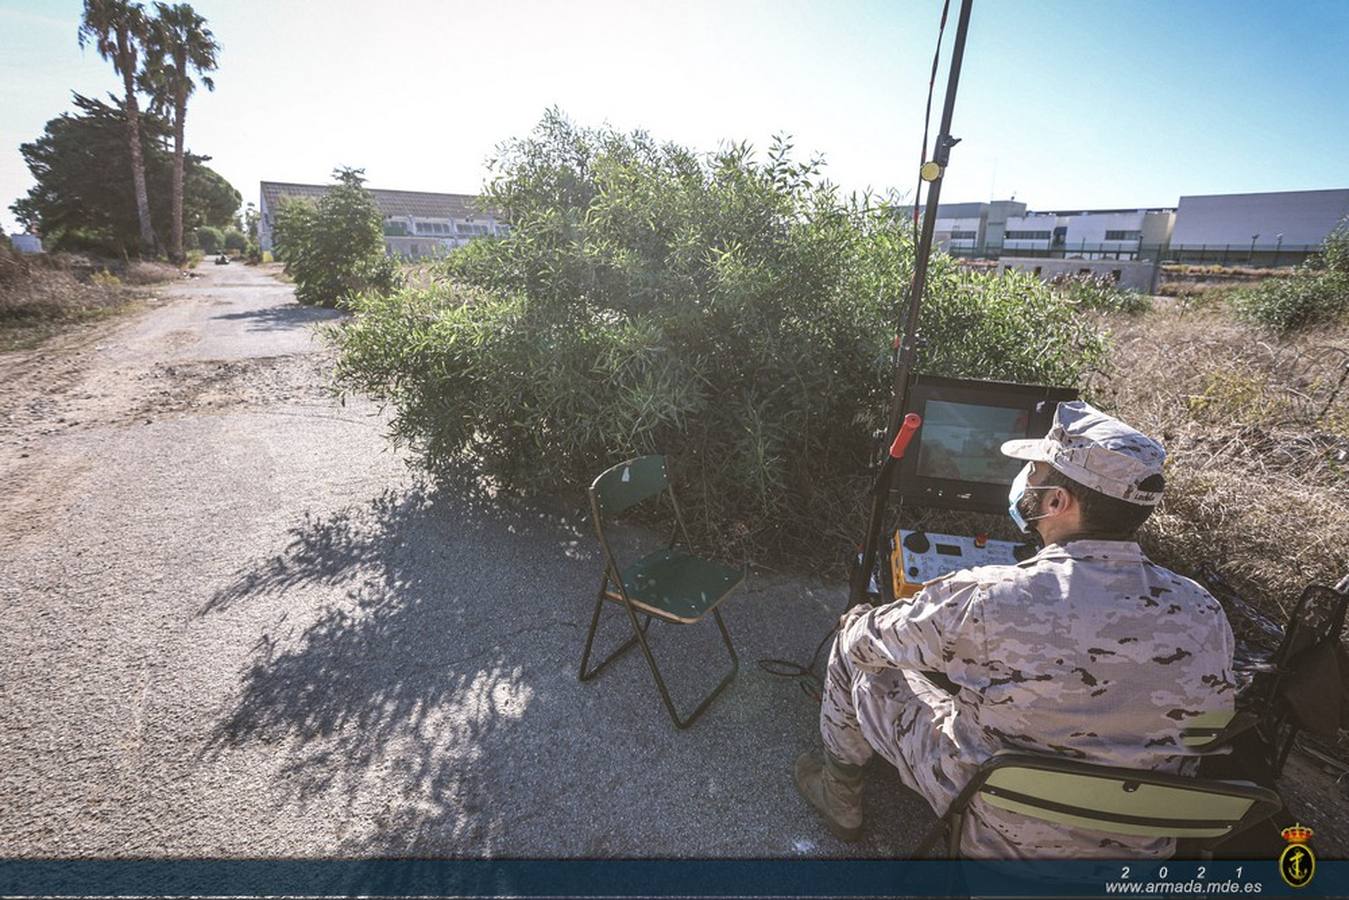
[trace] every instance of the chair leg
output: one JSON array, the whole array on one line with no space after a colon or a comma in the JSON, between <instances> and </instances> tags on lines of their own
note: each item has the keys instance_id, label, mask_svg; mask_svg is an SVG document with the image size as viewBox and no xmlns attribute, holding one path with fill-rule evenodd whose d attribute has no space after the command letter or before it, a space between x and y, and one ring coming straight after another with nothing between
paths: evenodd
<instances>
[{"instance_id":1,"label":"chair leg","mask_svg":"<svg viewBox=\"0 0 1349 900\"><path fill-rule=\"evenodd\" d=\"M1273 769L1276 777L1282 774L1287 759L1293 748L1299 728L1296 724L1290 724L1288 733L1282 744L1278 746L1277 755Z\"/></svg>"},{"instance_id":2,"label":"chair leg","mask_svg":"<svg viewBox=\"0 0 1349 900\"><path fill-rule=\"evenodd\" d=\"M738 671L738 657L731 643L731 639L718 610L714 609L713 614L732 662L731 669L712 692L707 695L687 718L681 719L666 686L647 641L645 630L638 628L635 611L629 606L628 611L636 633L635 637L640 644L651 669L663 702L671 718L677 729L685 729L692 725L703 713L715 698L726 688L735 677Z\"/></svg>"},{"instance_id":3,"label":"chair leg","mask_svg":"<svg viewBox=\"0 0 1349 900\"><path fill-rule=\"evenodd\" d=\"M960 855L961 833L963 829L963 816L961 812L955 812L949 816L949 833L947 850L949 859L958 859Z\"/></svg>"},{"instance_id":4,"label":"chair leg","mask_svg":"<svg viewBox=\"0 0 1349 900\"><path fill-rule=\"evenodd\" d=\"M961 858L960 850L964 819L968 807L961 806L953 807L946 816L949 830L946 851L946 858L953 861ZM965 891L957 891L958 868L955 864L947 866L944 893L952 896L969 895Z\"/></svg>"},{"instance_id":5,"label":"chair leg","mask_svg":"<svg viewBox=\"0 0 1349 900\"><path fill-rule=\"evenodd\" d=\"M588 681L595 677L607 666L637 643L636 636L630 638L594 667L587 671L587 665L603 607L606 602L605 592L608 585L608 576L607 571L601 584L582 656L579 674L579 681ZM652 619L651 616L647 615L639 630L644 634Z\"/></svg>"}]
</instances>

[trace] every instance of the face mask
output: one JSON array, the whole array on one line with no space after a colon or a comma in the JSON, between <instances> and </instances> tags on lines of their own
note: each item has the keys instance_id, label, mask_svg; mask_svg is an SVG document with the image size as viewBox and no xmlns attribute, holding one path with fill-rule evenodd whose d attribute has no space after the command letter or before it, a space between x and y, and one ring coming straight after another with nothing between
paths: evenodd
<instances>
[{"instance_id":1,"label":"face mask","mask_svg":"<svg viewBox=\"0 0 1349 900\"><path fill-rule=\"evenodd\" d=\"M1029 522L1048 517L1048 513L1027 518L1023 516L1018 507L1026 491L1031 490L1051 490L1055 486L1033 486L1028 484L1028 477L1031 470L1031 466L1028 462L1018 474L1012 483L1009 493L1009 515L1022 533L1030 533Z\"/></svg>"}]
</instances>

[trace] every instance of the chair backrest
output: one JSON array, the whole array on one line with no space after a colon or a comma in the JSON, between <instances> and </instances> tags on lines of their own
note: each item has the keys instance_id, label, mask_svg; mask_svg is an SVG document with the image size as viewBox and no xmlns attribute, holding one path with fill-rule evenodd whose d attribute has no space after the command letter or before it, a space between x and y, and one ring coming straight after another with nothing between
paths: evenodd
<instances>
[{"instance_id":1,"label":"chair backrest","mask_svg":"<svg viewBox=\"0 0 1349 900\"><path fill-rule=\"evenodd\" d=\"M1181 732L1181 745L1190 748L1202 748L1209 744L1216 744L1220 738L1225 737L1224 733L1236 716L1235 710L1217 710L1204 713L1186 720Z\"/></svg>"},{"instance_id":2,"label":"chair backrest","mask_svg":"<svg viewBox=\"0 0 1349 900\"><path fill-rule=\"evenodd\" d=\"M1257 821L1277 811L1281 804L1276 793L1249 783L1192 778L1166 773L1094 765L1077 761L1028 754L1006 753L993 757L981 768L978 794L985 803L1026 816L1058 824L1128 835L1163 838L1220 838L1236 832L1244 823Z\"/></svg>"},{"instance_id":3,"label":"chair backrest","mask_svg":"<svg viewBox=\"0 0 1349 900\"><path fill-rule=\"evenodd\" d=\"M1274 656L1274 662L1280 666L1288 664L1297 654L1323 641L1338 639L1343 629L1349 602L1349 575L1332 588L1320 585L1309 585L1305 588L1290 615L1282 641Z\"/></svg>"},{"instance_id":4,"label":"chair backrest","mask_svg":"<svg viewBox=\"0 0 1349 900\"><path fill-rule=\"evenodd\" d=\"M661 455L650 455L633 459L614 465L595 478L588 490L598 518L620 515L629 508L667 489L669 485L665 457Z\"/></svg>"}]
</instances>

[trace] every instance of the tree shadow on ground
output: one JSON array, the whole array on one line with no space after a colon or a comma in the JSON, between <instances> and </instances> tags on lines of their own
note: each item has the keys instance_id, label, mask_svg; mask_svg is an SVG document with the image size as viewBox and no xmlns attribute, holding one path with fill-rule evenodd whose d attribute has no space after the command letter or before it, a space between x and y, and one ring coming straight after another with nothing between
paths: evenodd
<instances>
[{"instance_id":1,"label":"tree shadow on ground","mask_svg":"<svg viewBox=\"0 0 1349 900\"><path fill-rule=\"evenodd\" d=\"M790 787L790 763L796 753L816 743L814 708L793 683L769 677L752 664L757 657L807 654L834 616L814 599L759 580L728 601L724 613L742 659L740 676L693 729L677 733L665 715L640 652L628 652L593 682L579 684L576 671L601 569L595 539L575 509L524 505L482 491L414 488L299 522L278 552L263 555L205 603L201 616L226 615L240 604L273 603L279 616L252 648L252 659L202 752L209 760L252 759L262 750L281 761L271 780L284 800L321 819L339 818L344 826L336 853L357 856L656 856L895 855L923 817L886 815L897 798L897 779L881 777L869 795L884 799L865 845L844 845L827 836ZM721 677L724 655L714 626L652 626L652 646L679 705L685 711ZM615 606L602 621L595 652L602 655L628 636L628 622ZM624 548L646 543L650 537L628 532L616 537Z\"/></svg>"},{"instance_id":2,"label":"tree shadow on ground","mask_svg":"<svg viewBox=\"0 0 1349 900\"><path fill-rule=\"evenodd\" d=\"M526 679L529 659L559 650L558 630L575 641L578 613L501 617L523 586L493 578L499 568L474 564L483 542L525 531L483 505L460 504L452 515L436 504L434 493L418 487L407 493L388 491L371 502L322 517L305 516L282 551L259 560L208 601L200 615L222 613L241 603L320 588L337 600L310 611L299 636L261 636L233 706L220 721L203 752L212 757L257 742L284 744L282 782L290 800L306 805L344 798L349 816L368 819L380 835L373 845L395 853L468 851L491 854L499 840L492 801L498 789L483 778L493 767L481 764L484 755L507 753L532 703L539 700L541 679ZM372 851L369 833L352 839L362 852ZM375 809L370 801L388 791ZM502 546L508 556L520 549ZM307 614L297 609L285 618Z\"/></svg>"},{"instance_id":3,"label":"tree shadow on ground","mask_svg":"<svg viewBox=\"0 0 1349 900\"><path fill-rule=\"evenodd\" d=\"M227 320L247 320L249 331L279 331L306 327L315 323L331 321L345 317L345 312L326 308L295 305L282 305L242 310L213 316L212 319Z\"/></svg>"}]
</instances>

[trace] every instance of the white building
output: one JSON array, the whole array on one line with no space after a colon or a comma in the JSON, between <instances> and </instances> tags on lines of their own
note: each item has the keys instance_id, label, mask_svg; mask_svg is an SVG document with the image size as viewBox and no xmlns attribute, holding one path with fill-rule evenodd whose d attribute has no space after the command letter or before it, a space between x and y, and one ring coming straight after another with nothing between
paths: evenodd
<instances>
[{"instance_id":1,"label":"white building","mask_svg":"<svg viewBox=\"0 0 1349 900\"><path fill-rule=\"evenodd\" d=\"M1043 212L1035 215L1054 218L1050 242L1035 245L1088 259L1100 256L1132 256L1141 250L1158 251L1168 243L1174 220L1175 210L1168 208L1141 208L1135 209L1062 210ZM1005 249L1022 249L1009 243Z\"/></svg>"},{"instance_id":2,"label":"white building","mask_svg":"<svg viewBox=\"0 0 1349 900\"><path fill-rule=\"evenodd\" d=\"M955 255L996 258L1002 255L1024 257L1043 253L1053 257L1098 260L1144 259L1224 264L1293 265L1318 252L1326 237L1340 222L1349 221L1349 189L1322 190L1180 197L1179 208L1071 209L1032 211L1016 201L940 204L935 231L936 245Z\"/></svg>"},{"instance_id":3,"label":"white building","mask_svg":"<svg viewBox=\"0 0 1349 900\"><path fill-rule=\"evenodd\" d=\"M934 244L941 249L957 254L981 252L992 243L1000 246L1009 217L1025 214L1026 204L1011 200L1003 201L939 204L934 230Z\"/></svg>"},{"instance_id":4,"label":"white building","mask_svg":"<svg viewBox=\"0 0 1349 900\"><path fill-rule=\"evenodd\" d=\"M1057 214L1032 212L1022 215L1008 217L1000 249L1018 251L1047 250L1057 246L1061 246L1063 233L1063 218Z\"/></svg>"},{"instance_id":5,"label":"white building","mask_svg":"<svg viewBox=\"0 0 1349 900\"><path fill-rule=\"evenodd\" d=\"M14 233L9 236L10 243L16 251L25 254L35 254L44 252L41 241L39 236L27 233Z\"/></svg>"},{"instance_id":6,"label":"white building","mask_svg":"<svg viewBox=\"0 0 1349 900\"><path fill-rule=\"evenodd\" d=\"M1338 223L1349 216L1349 189L1321 190L1217 195L1181 196L1171 240L1173 246L1189 248L1247 248L1254 244L1257 249L1287 249L1319 246Z\"/></svg>"},{"instance_id":7,"label":"white building","mask_svg":"<svg viewBox=\"0 0 1349 900\"><path fill-rule=\"evenodd\" d=\"M369 189L384 218L386 254L412 258L440 255L477 237L503 235L510 229L494 210L478 210L476 195ZM283 197L321 198L327 191L329 186L262 181L260 187L258 236L260 249L273 250L274 212Z\"/></svg>"}]
</instances>

